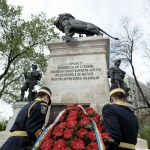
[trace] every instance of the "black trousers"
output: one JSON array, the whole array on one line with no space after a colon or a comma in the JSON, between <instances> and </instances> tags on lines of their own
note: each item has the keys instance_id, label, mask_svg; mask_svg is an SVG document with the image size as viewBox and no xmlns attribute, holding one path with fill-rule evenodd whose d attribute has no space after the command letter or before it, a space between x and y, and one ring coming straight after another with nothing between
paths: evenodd
<instances>
[{"instance_id":1,"label":"black trousers","mask_svg":"<svg viewBox=\"0 0 150 150\"><path fill-rule=\"evenodd\" d=\"M13 137L9 137L5 143L4 143L0 149L1 150L27 150L27 148L30 144L29 139L28 137L18 136L11 136Z\"/></svg>"}]
</instances>

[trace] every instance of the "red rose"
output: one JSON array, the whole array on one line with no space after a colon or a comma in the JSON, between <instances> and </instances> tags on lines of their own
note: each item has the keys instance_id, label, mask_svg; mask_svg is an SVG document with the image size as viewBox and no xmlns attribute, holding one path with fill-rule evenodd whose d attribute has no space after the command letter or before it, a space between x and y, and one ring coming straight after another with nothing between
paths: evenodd
<instances>
[{"instance_id":1,"label":"red rose","mask_svg":"<svg viewBox=\"0 0 150 150\"><path fill-rule=\"evenodd\" d=\"M68 139L72 137L72 133L75 131L72 129L66 129L64 132L64 138Z\"/></svg>"},{"instance_id":2,"label":"red rose","mask_svg":"<svg viewBox=\"0 0 150 150\"><path fill-rule=\"evenodd\" d=\"M81 118L84 118L88 116L82 112L81 114Z\"/></svg>"},{"instance_id":3,"label":"red rose","mask_svg":"<svg viewBox=\"0 0 150 150\"><path fill-rule=\"evenodd\" d=\"M66 122L68 123L66 125L68 126L66 127L73 128L77 125L77 121L75 120L71 120Z\"/></svg>"},{"instance_id":4,"label":"red rose","mask_svg":"<svg viewBox=\"0 0 150 150\"><path fill-rule=\"evenodd\" d=\"M71 147L75 150L82 150L84 147L85 146L84 141L79 138L76 138L72 140L71 143Z\"/></svg>"},{"instance_id":5,"label":"red rose","mask_svg":"<svg viewBox=\"0 0 150 150\"><path fill-rule=\"evenodd\" d=\"M76 108L74 110L78 111L82 109L78 107L74 107Z\"/></svg>"},{"instance_id":6,"label":"red rose","mask_svg":"<svg viewBox=\"0 0 150 150\"><path fill-rule=\"evenodd\" d=\"M48 139L44 141L41 147L42 149L43 150L47 150L51 149L53 142L51 139Z\"/></svg>"},{"instance_id":7,"label":"red rose","mask_svg":"<svg viewBox=\"0 0 150 150\"><path fill-rule=\"evenodd\" d=\"M90 115L94 115L95 114L95 110L91 107L89 107L85 109L87 114Z\"/></svg>"},{"instance_id":8,"label":"red rose","mask_svg":"<svg viewBox=\"0 0 150 150\"><path fill-rule=\"evenodd\" d=\"M85 117L81 119L79 124L82 125L87 125L91 124L90 118L89 117Z\"/></svg>"},{"instance_id":9,"label":"red rose","mask_svg":"<svg viewBox=\"0 0 150 150\"><path fill-rule=\"evenodd\" d=\"M76 116L78 112L79 111L74 110L69 112L69 116L74 116L75 115Z\"/></svg>"},{"instance_id":10,"label":"red rose","mask_svg":"<svg viewBox=\"0 0 150 150\"><path fill-rule=\"evenodd\" d=\"M78 112L74 110L72 111L70 111L68 116L67 121L72 120L76 120L77 118L77 114Z\"/></svg>"},{"instance_id":11,"label":"red rose","mask_svg":"<svg viewBox=\"0 0 150 150\"><path fill-rule=\"evenodd\" d=\"M110 137L108 133L103 133L101 134L102 138L103 139L107 139L105 138L110 139Z\"/></svg>"},{"instance_id":12,"label":"red rose","mask_svg":"<svg viewBox=\"0 0 150 150\"><path fill-rule=\"evenodd\" d=\"M96 112L94 116L100 120L101 120L101 116L98 114Z\"/></svg>"},{"instance_id":13,"label":"red rose","mask_svg":"<svg viewBox=\"0 0 150 150\"><path fill-rule=\"evenodd\" d=\"M97 126L97 127L100 133L104 130L104 126L98 125Z\"/></svg>"},{"instance_id":14,"label":"red rose","mask_svg":"<svg viewBox=\"0 0 150 150\"><path fill-rule=\"evenodd\" d=\"M82 128L77 132L77 135L81 138L83 138L84 135L87 135L88 131L86 129Z\"/></svg>"},{"instance_id":15,"label":"red rose","mask_svg":"<svg viewBox=\"0 0 150 150\"><path fill-rule=\"evenodd\" d=\"M90 131L91 132L88 132L87 136L92 140L90 141L95 141L96 140L96 136L94 131Z\"/></svg>"},{"instance_id":16,"label":"red rose","mask_svg":"<svg viewBox=\"0 0 150 150\"><path fill-rule=\"evenodd\" d=\"M100 122L99 121L97 117L92 117L92 119L96 124Z\"/></svg>"},{"instance_id":17,"label":"red rose","mask_svg":"<svg viewBox=\"0 0 150 150\"><path fill-rule=\"evenodd\" d=\"M63 139L60 139L54 142L54 146L53 150L60 150L66 147L66 145Z\"/></svg>"},{"instance_id":18,"label":"red rose","mask_svg":"<svg viewBox=\"0 0 150 150\"><path fill-rule=\"evenodd\" d=\"M57 128L64 129L66 126L66 122L64 122L60 123L57 127Z\"/></svg>"},{"instance_id":19,"label":"red rose","mask_svg":"<svg viewBox=\"0 0 150 150\"><path fill-rule=\"evenodd\" d=\"M72 115L68 116L67 121L72 121L70 120L76 121L77 117L78 116L74 115L70 116Z\"/></svg>"},{"instance_id":20,"label":"red rose","mask_svg":"<svg viewBox=\"0 0 150 150\"><path fill-rule=\"evenodd\" d=\"M63 134L63 129L57 128L56 127L52 134L53 135L56 137L61 137Z\"/></svg>"},{"instance_id":21,"label":"red rose","mask_svg":"<svg viewBox=\"0 0 150 150\"><path fill-rule=\"evenodd\" d=\"M61 148L61 150L71 150L71 148L67 147L65 148Z\"/></svg>"},{"instance_id":22,"label":"red rose","mask_svg":"<svg viewBox=\"0 0 150 150\"><path fill-rule=\"evenodd\" d=\"M98 144L94 142L90 143L87 147L87 150L98 150Z\"/></svg>"}]
</instances>

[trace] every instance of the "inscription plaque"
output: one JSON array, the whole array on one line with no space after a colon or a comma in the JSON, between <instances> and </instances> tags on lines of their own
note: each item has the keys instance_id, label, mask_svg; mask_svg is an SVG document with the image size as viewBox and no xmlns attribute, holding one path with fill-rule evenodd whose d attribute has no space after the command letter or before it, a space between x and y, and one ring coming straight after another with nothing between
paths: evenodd
<instances>
[{"instance_id":1,"label":"inscription plaque","mask_svg":"<svg viewBox=\"0 0 150 150\"><path fill-rule=\"evenodd\" d=\"M99 73L101 70L102 69L97 66L93 64L88 64L84 62L71 62L67 64L63 64L56 66L56 69L52 70L51 69L51 74L50 79L51 81L55 81L72 80L95 80L99 79Z\"/></svg>"}]
</instances>

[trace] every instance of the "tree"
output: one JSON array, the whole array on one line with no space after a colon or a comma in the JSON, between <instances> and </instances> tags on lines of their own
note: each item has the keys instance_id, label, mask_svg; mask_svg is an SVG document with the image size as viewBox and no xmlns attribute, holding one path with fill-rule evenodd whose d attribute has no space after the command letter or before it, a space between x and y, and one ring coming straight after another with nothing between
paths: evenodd
<instances>
[{"instance_id":1,"label":"tree","mask_svg":"<svg viewBox=\"0 0 150 150\"><path fill-rule=\"evenodd\" d=\"M136 71L133 63L136 55L136 51L139 50L140 45L141 35L140 29L136 26L132 26L131 22L132 21L127 18L125 18L121 21L122 29L119 35L119 41L114 41L111 46L111 56L114 60L115 59L119 57L123 60L124 64L129 65L131 68L134 79L137 87L140 93L141 100L145 105L137 107L139 108L134 108L135 111L139 121L139 137L142 138L147 139L145 140L149 141L149 136L150 128L149 123L150 125L149 110L144 108L150 108L150 104L149 97L146 97L143 92L137 79ZM144 123L147 122L147 124ZM148 143L149 145L149 142Z\"/></svg>"},{"instance_id":2,"label":"tree","mask_svg":"<svg viewBox=\"0 0 150 150\"><path fill-rule=\"evenodd\" d=\"M121 22L122 31L120 35L119 33L119 39L121 40L115 41L113 42L111 48L111 52L113 59L117 57L117 58L119 57L123 60L126 65L130 65L130 66L132 70L132 74L134 78L136 85L139 91L143 101L146 103L146 106L140 108L140 109L144 108L150 108L150 104L149 100L144 94L137 79L137 78L133 61L135 53L138 48L140 42L141 34L140 29L138 27L131 24L131 20L129 20L126 16ZM135 109L139 109L139 108L137 108Z\"/></svg>"},{"instance_id":3,"label":"tree","mask_svg":"<svg viewBox=\"0 0 150 150\"><path fill-rule=\"evenodd\" d=\"M48 56L44 52L47 45L47 41L50 41L55 39L58 38L58 34L54 32L54 25L53 27L54 18L50 19L46 19L46 14L42 13L38 15L31 15L31 20L26 21L21 18L22 8L23 7L19 6L8 5L6 0L1 0L0 3L0 48L1 70L2 68L0 75L0 98L6 101L7 102L12 102L18 99L20 97L18 97L23 78L21 78L24 71L29 69L32 63L34 63L38 64L39 68L44 72L47 64L47 60Z\"/></svg>"},{"instance_id":4,"label":"tree","mask_svg":"<svg viewBox=\"0 0 150 150\"><path fill-rule=\"evenodd\" d=\"M150 147L150 135L149 137L150 133L150 116L149 115L150 111L149 110L145 111L142 111L144 112L140 114L142 115L138 116L139 118L138 117L139 121L139 137L147 140L148 146L149 149Z\"/></svg>"}]
</instances>

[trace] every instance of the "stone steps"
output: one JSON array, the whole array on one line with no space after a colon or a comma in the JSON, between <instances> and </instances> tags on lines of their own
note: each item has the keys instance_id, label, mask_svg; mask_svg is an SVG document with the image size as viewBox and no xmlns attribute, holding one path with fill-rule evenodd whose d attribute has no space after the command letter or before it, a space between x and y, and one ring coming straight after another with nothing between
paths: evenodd
<instances>
[{"instance_id":1,"label":"stone steps","mask_svg":"<svg viewBox=\"0 0 150 150\"><path fill-rule=\"evenodd\" d=\"M148 150L148 145L146 140L139 138L137 138L136 150Z\"/></svg>"}]
</instances>

